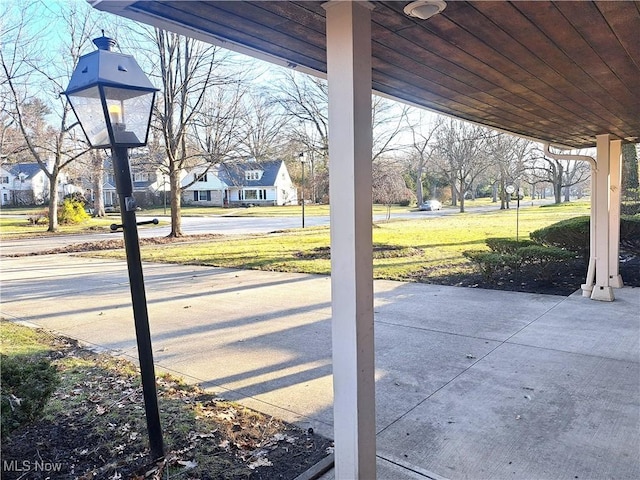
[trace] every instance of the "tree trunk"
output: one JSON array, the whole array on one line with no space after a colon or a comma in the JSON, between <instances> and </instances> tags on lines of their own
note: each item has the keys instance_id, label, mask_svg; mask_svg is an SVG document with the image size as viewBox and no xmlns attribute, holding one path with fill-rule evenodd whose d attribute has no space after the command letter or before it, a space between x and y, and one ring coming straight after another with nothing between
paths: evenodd
<instances>
[{"instance_id":1,"label":"tree trunk","mask_svg":"<svg viewBox=\"0 0 640 480\"><path fill-rule=\"evenodd\" d=\"M464 180L460 180L460 189L459 193L460 201L460 205L459 212L464 214L465 210L465 197Z\"/></svg>"},{"instance_id":2,"label":"tree trunk","mask_svg":"<svg viewBox=\"0 0 640 480\"><path fill-rule=\"evenodd\" d=\"M562 192L561 181L554 183L554 198L555 204L561 204L562 200L562 195L561 197Z\"/></svg>"},{"instance_id":3,"label":"tree trunk","mask_svg":"<svg viewBox=\"0 0 640 480\"><path fill-rule=\"evenodd\" d=\"M417 204L420 205L423 203L424 199L424 195L422 181L422 171L423 171L422 167L417 168L416 177L416 192Z\"/></svg>"},{"instance_id":4,"label":"tree trunk","mask_svg":"<svg viewBox=\"0 0 640 480\"><path fill-rule=\"evenodd\" d=\"M570 203L570 189L569 187L565 187L564 192L564 201L568 203L569 201Z\"/></svg>"},{"instance_id":5,"label":"tree trunk","mask_svg":"<svg viewBox=\"0 0 640 480\"><path fill-rule=\"evenodd\" d=\"M104 192L103 188L104 184L104 158L100 152L93 150L91 154L92 156L92 163L95 174L93 182L94 194L94 211L93 215L96 217L105 217L104 202Z\"/></svg>"},{"instance_id":6,"label":"tree trunk","mask_svg":"<svg viewBox=\"0 0 640 480\"><path fill-rule=\"evenodd\" d=\"M54 170L52 174L49 178L49 198L48 219L49 223L48 230L50 232L58 232L58 209L59 195L57 187L57 183L58 177L57 171Z\"/></svg>"},{"instance_id":7,"label":"tree trunk","mask_svg":"<svg viewBox=\"0 0 640 480\"><path fill-rule=\"evenodd\" d=\"M181 193L180 170L174 170L170 172L171 209L171 230L170 237L180 237L184 235L181 227Z\"/></svg>"}]
</instances>

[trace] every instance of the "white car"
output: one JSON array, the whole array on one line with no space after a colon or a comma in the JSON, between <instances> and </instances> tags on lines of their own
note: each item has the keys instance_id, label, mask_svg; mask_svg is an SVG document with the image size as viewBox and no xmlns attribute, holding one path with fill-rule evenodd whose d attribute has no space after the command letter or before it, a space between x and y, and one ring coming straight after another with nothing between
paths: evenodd
<instances>
[{"instance_id":1,"label":"white car","mask_svg":"<svg viewBox=\"0 0 640 480\"><path fill-rule=\"evenodd\" d=\"M420 211L430 211L439 210L442 208L442 204L439 201L435 200L428 200L420 205L419 208Z\"/></svg>"}]
</instances>

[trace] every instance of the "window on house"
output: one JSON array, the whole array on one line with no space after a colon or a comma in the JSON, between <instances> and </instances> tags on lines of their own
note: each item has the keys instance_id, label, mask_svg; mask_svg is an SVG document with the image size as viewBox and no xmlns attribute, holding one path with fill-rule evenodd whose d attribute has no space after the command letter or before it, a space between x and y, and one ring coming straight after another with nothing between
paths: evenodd
<instances>
[{"instance_id":1,"label":"window on house","mask_svg":"<svg viewBox=\"0 0 640 480\"><path fill-rule=\"evenodd\" d=\"M149 181L149 174L146 172L137 172L133 174L133 181L136 182L144 182Z\"/></svg>"},{"instance_id":2,"label":"window on house","mask_svg":"<svg viewBox=\"0 0 640 480\"><path fill-rule=\"evenodd\" d=\"M256 200L258 199L258 195L257 190L245 190L244 193L244 199L249 200Z\"/></svg>"},{"instance_id":3,"label":"window on house","mask_svg":"<svg viewBox=\"0 0 640 480\"><path fill-rule=\"evenodd\" d=\"M211 191L194 191L194 201L210 201L211 199Z\"/></svg>"},{"instance_id":4,"label":"window on house","mask_svg":"<svg viewBox=\"0 0 640 480\"><path fill-rule=\"evenodd\" d=\"M197 174L194 175L197 182L207 182L207 173L204 173L199 175Z\"/></svg>"},{"instance_id":5,"label":"window on house","mask_svg":"<svg viewBox=\"0 0 640 480\"><path fill-rule=\"evenodd\" d=\"M263 172L258 170L252 170L250 171L246 171L245 174L245 179L248 180L260 180L261 177Z\"/></svg>"},{"instance_id":6,"label":"window on house","mask_svg":"<svg viewBox=\"0 0 640 480\"><path fill-rule=\"evenodd\" d=\"M0 183L5 184L9 184L9 177L7 176L2 176L0 180Z\"/></svg>"}]
</instances>

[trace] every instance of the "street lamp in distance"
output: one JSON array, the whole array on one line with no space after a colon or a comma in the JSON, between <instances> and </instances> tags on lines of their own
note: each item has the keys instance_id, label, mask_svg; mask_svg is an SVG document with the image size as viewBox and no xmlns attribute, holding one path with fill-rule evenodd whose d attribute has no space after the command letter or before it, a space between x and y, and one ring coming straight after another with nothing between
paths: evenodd
<instances>
[{"instance_id":1,"label":"street lamp in distance","mask_svg":"<svg viewBox=\"0 0 640 480\"><path fill-rule=\"evenodd\" d=\"M65 93L92 149L93 148L110 148L120 206L122 225L111 226L123 229L142 382L146 417L151 453L155 460L165 456L159 414L148 316L135 211L137 207L133 194L133 188L128 149L146 145L153 106L157 89L153 86L133 57L112 51L116 44L115 40L105 37L103 32L103 36L94 40L97 50L81 57L72 75Z\"/></svg>"},{"instance_id":2,"label":"street lamp in distance","mask_svg":"<svg viewBox=\"0 0 640 480\"><path fill-rule=\"evenodd\" d=\"M301 179L301 190L302 212L302 228L305 228L305 179L304 175L305 171L306 156L304 152L299 153L299 157L301 164L301 172L302 170Z\"/></svg>"}]
</instances>

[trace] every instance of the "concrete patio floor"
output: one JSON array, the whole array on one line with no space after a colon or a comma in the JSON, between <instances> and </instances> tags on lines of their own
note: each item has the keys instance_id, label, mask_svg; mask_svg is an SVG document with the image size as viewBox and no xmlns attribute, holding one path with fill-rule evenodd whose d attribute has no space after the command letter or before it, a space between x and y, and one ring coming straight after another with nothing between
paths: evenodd
<instances>
[{"instance_id":1,"label":"concrete patio floor","mask_svg":"<svg viewBox=\"0 0 640 480\"><path fill-rule=\"evenodd\" d=\"M640 288L616 289L613 303L594 302L576 294L564 297L384 281L375 281L376 372L378 478L398 480L411 478L490 479L640 479ZM230 399L332 437L331 331L330 279L320 276L145 263L144 267L156 369L176 373ZM81 340L85 344L137 359L126 264L121 261L84 258L70 255L2 258L1 313L4 318L35 325Z\"/></svg>"}]
</instances>

